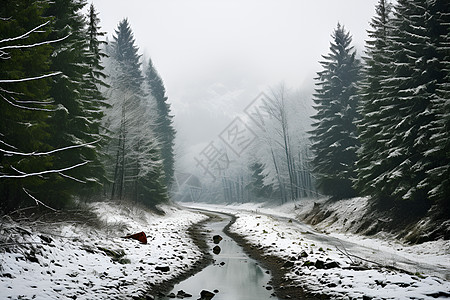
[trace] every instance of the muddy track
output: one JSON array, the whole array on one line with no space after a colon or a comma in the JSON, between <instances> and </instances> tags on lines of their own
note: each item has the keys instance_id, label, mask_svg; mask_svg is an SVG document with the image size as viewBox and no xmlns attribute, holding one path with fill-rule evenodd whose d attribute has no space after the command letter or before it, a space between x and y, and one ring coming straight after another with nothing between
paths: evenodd
<instances>
[{"instance_id":1,"label":"muddy track","mask_svg":"<svg viewBox=\"0 0 450 300\"><path fill-rule=\"evenodd\" d=\"M197 247L201 250L203 254L201 258L188 270L177 276L169 280L160 283L155 285L149 285L149 290L145 293L148 295L152 295L160 297L170 292L176 284L194 275L202 270L213 262L213 260L209 247L207 243L207 233L205 228L205 224L216 221L219 217L217 215L204 212L201 212L208 216L208 219L198 223L191 225L187 231L189 236ZM145 296L141 299L146 299Z\"/></svg>"},{"instance_id":2,"label":"muddy track","mask_svg":"<svg viewBox=\"0 0 450 300\"><path fill-rule=\"evenodd\" d=\"M238 243L238 245L242 247L247 255L260 263L263 267L271 272L271 285L274 289L278 298L283 299L331 299L324 295L310 293L304 290L297 284L285 278L285 276L289 271L289 269L284 267L286 261L276 256L266 254L263 249L255 247L251 244L242 236L232 232L230 230L231 225L236 221L236 216L227 214L232 218L229 224L224 228L224 232Z\"/></svg>"}]
</instances>

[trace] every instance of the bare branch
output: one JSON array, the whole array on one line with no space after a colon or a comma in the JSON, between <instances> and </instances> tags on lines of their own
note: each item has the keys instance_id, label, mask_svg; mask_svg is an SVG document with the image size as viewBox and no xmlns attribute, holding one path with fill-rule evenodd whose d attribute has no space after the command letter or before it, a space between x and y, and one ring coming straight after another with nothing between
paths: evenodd
<instances>
[{"instance_id":1,"label":"bare branch","mask_svg":"<svg viewBox=\"0 0 450 300\"><path fill-rule=\"evenodd\" d=\"M19 79L12 79L0 80L0 83L15 83L28 81L37 80L54 76L62 74L63 73L59 71L57 72L34 77L23 78Z\"/></svg>"},{"instance_id":2,"label":"bare branch","mask_svg":"<svg viewBox=\"0 0 450 300\"><path fill-rule=\"evenodd\" d=\"M6 52L2 50L17 49L19 49L30 48L39 46L44 45L55 43L62 41L69 37L71 35L67 35L67 36L57 39L53 40L36 43L27 45L12 45L8 46L0 47L0 51L6 53Z\"/></svg>"},{"instance_id":3,"label":"bare branch","mask_svg":"<svg viewBox=\"0 0 450 300\"><path fill-rule=\"evenodd\" d=\"M0 95L6 102L15 107L22 109L32 110L39 111L45 111L52 112L56 111L56 109L52 109L36 108L24 106L16 104L6 98L5 96L1 95Z\"/></svg>"},{"instance_id":4,"label":"bare branch","mask_svg":"<svg viewBox=\"0 0 450 300\"><path fill-rule=\"evenodd\" d=\"M33 196L24 188L22 188L25 193L36 202L37 206L39 206L39 204L55 212L59 211L47 205Z\"/></svg>"},{"instance_id":5,"label":"bare branch","mask_svg":"<svg viewBox=\"0 0 450 300\"><path fill-rule=\"evenodd\" d=\"M25 174L15 175L0 175L0 178L24 178L33 176L37 176L41 175L46 174L58 173L70 170L87 164L90 161L85 161L87 162L80 163L66 168L51 170L44 171L31 173L28 173L20 172Z\"/></svg>"},{"instance_id":6,"label":"bare branch","mask_svg":"<svg viewBox=\"0 0 450 300\"><path fill-rule=\"evenodd\" d=\"M63 173L57 173L61 176L75 181L81 183L85 184L87 182L82 180L81 180L71 176L67 175Z\"/></svg>"},{"instance_id":7,"label":"bare branch","mask_svg":"<svg viewBox=\"0 0 450 300\"><path fill-rule=\"evenodd\" d=\"M17 40L25 38L30 34L33 32L46 25L49 24L50 21L48 21L42 24L19 36L13 38L9 38L1 40L0 39L0 43L8 42Z\"/></svg>"},{"instance_id":8,"label":"bare branch","mask_svg":"<svg viewBox=\"0 0 450 300\"><path fill-rule=\"evenodd\" d=\"M83 147L85 147L99 142L101 140L97 140L95 141L78 145L74 145L56 149L46 152L36 152L26 153L11 151L3 149L0 148L0 152L1 152L12 155L27 156L40 156L52 154L58 152L64 151L69 149L73 149Z\"/></svg>"}]
</instances>

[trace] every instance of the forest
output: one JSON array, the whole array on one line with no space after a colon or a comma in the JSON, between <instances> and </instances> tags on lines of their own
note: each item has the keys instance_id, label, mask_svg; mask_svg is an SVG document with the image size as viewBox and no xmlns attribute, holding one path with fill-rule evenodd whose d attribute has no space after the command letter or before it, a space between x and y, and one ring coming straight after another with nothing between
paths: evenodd
<instances>
[{"instance_id":1,"label":"forest","mask_svg":"<svg viewBox=\"0 0 450 300\"><path fill-rule=\"evenodd\" d=\"M7 0L0 5L0 299L182 299L199 295L199 300L274 299L430 299L450 297L450 4L449 0L378 0L363 43L355 43L346 23L336 20L330 32L306 43L301 39L302 55L307 56L308 44L326 41L326 50L314 59L318 69L296 90L284 82L263 86L243 71L248 66L236 56L245 52L247 46L236 43L220 53L216 68L200 48L213 41L228 43L224 37L244 32L242 44L261 38L255 45L284 51L272 53L279 65L291 49L277 38L288 28L287 38L309 29L316 36L319 29L308 23L308 28L284 27L278 20L296 21L299 7L311 16L316 8L337 3L323 0L312 1L143 1L138 3L107 1L108 21L123 5L161 8L157 11L141 10L146 25L133 27L133 18L122 15L113 32L107 33L101 26L103 13L86 0ZM267 56L254 52L244 60L265 57L252 72L279 77ZM168 37L155 45L152 54L139 47L139 33ZM193 35L176 39L170 27L181 33L203 31L200 39ZM228 21L233 13L250 21L250 26ZM196 67L182 70L180 61L194 59ZM260 93L250 102L247 96L258 87ZM272 34L257 31L268 22ZM172 71L158 57L168 55ZM183 79L174 85L171 72ZM226 122L225 126L211 139L211 133ZM199 75L205 67L209 82ZM163 24L156 31L148 24ZM198 129L189 133L182 125ZM290 73L285 64L281 72ZM178 95L174 90L189 90Z\"/></svg>"},{"instance_id":2,"label":"forest","mask_svg":"<svg viewBox=\"0 0 450 300\"><path fill-rule=\"evenodd\" d=\"M267 100L259 109L265 117L260 124L244 124L254 138L247 152L230 165L226 145L219 151L227 161L226 168L220 168L218 162L206 161L204 176L215 169L214 181L187 186L187 192L175 186L175 130L170 106L163 81L150 59L143 62L128 19L124 19L118 24L111 41L106 40L96 8L91 4L86 15L83 9L88 3L82 0L42 1L24 1L12 0L1 6L1 83L0 120L0 207L2 214L35 204L55 209L99 199L128 200L151 206L181 199L234 202L263 201L282 203L314 197L328 197L334 201L359 196L368 196L376 209L395 209L421 216L431 210L445 219L449 212L450 187L449 22L449 4L445 1L379 1L370 24L369 35L363 53L358 53L352 44L352 37L343 24L338 23L331 36L329 52L324 54L315 81L315 92L310 96L314 103L313 108L301 101L309 96L295 94L282 84L268 89ZM312 112L306 119L299 110Z\"/></svg>"},{"instance_id":3,"label":"forest","mask_svg":"<svg viewBox=\"0 0 450 300\"><path fill-rule=\"evenodd\" d=\"M118 26L112 41L107 43L99 25L100 19L92 3L86 16L82 11L87 1L9 1L1 7L1 86L1 182L0 189L2 214L34 204L41 204L49 208L58 209L69 206L76 200L82 202L103 198L121 200L125 199L151 206L168 201L168 191L173 180L174 166L174 153L173 148L175 133L163 82L150 59L142 63L128 20L124 19Z\"/></svg>"}]
</instances>

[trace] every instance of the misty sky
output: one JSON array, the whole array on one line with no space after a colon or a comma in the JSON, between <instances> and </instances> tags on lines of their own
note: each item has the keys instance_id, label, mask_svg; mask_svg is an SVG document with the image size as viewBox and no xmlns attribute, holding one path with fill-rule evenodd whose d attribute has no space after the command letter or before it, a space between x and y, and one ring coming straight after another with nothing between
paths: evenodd
<instances>
[{"instance_id":1,"label":"misty sky","mask_svg":"<svg viewBox=\"0 0 450 300\"><path fill-rule=\"evenodd\" d=\"M189 160L209 142L215 138L260 92L283 81L292 89L311 89L315 72L321 70L319 63L321 56L328 53L331 33L339 21L352 33L354 45L361 55L369 23L374 13L377 0L192 0L129 0L125 1L93 0L100 15L102 29L107 32L110 39L120 20L127 17L135 35L136 42L145 58L151 57L165 84L174 115L176 128L178 132L177 150L181 158Z\"/></svg>"}]
</instances>

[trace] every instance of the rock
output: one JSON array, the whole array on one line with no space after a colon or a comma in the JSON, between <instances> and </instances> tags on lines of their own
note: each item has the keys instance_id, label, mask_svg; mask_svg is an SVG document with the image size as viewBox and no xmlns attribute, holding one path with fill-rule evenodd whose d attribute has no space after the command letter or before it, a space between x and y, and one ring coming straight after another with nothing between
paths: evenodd
<instances>
[{"instance_id":1,"label":"rock","mask_svg":"<svg viewBox=\"0 0 450 300\"><path fill-rule=\"evenodd\" d=\"M213 253L217 255L221 252L221 248L219 246L215 246L213 249Z\"/></svg>"},{"instance_id":2,"label":"rock","mask_svg":"<svg viewBox=\"0 0 450 300\"><path fill-rule=\"evenodd\" d=\"M166 296L169 298L176 298L176 296L173 292L168 295Z\"/></svg>"},{"instance_id":3,"label":"rock","mask_svg":"<svg viewBox=\"0 0 450 300\"><path fill-rule=\"evenodd\" d=\"M143 244L147 244L147 237L145 233L143 232L138 232L140 233L132 234L128 235L122 238L133 239L137 240Z\"/></svg>"},{"instance_id":4,"label":"rock","mask_svg":"<svg viewBox=\"0 0 450 300\"><path fill-rule=\"evenodd\" d=\"M290 268L294 266L294 262L292 261L286 261L283 265L284 268Z\"/></svg>"},{"instance_id":5,"label":"rock","mask_svg":"<svg viewBox=\"0 0 450 300\"><path fill-rule=\"evenodd\" d=\"M301 258L305 258L308 257L308 253L307 252L303 250L300 255Z\"/></svg>"},{"instance_id":6,"label":"rock","mask_svg":"<svg viewBox=\"0 0 450 300\"><path fill-rule=\"evenodd\" d=\"M325 263L324 267L325 269L338 268L340 267L339 263L338 263L334 261L330 261L330 262Z\"/></svg>"},{"instance_id":7,"label":"rock","mask_svg":"<svg viewBox=\"0 0 450 300\"><path fill-rule=\"evenodd\" d=\"M315 264L313 262L309 261L305 261L302 266L312 266Z\"/></svg>"},{"instance_id":8,"label":"rock","mask_svg":"<svg viewBox=\"0 0 450 300\"><path fill-rule=\"evenodd\" d=\"M155 298L151 295L146 295L145 298L145 300L155 300Z\"/></svg>"},{"instance_id":9,"label":"rock","mask_svg":"<svg viewBox=\"0 0 450 300\"><path fill-rule=\"evenodd\" d=\"M225 262L221 262L220 265L223 266L225 265Z\"/></svg>"},{"instance_id":10,"label":"rock","mask_svg":"<svg viewBox=\"0 0 450 300\"><path fill-rule=\"evenodd\" d=\"M318 269L324 269L325 267L325 266L324 262L320 260L316 260L315 264L313 265Z\"/></svg>"},{"instance_id":11,"label":"rock","mask_svg":"<svg viewBox=\"0 0 450 300\"><path fill-rule=\"evenodd\" d=\"M214 244L219 244L220 242L223 238L219 235L215 235L214 234L213 239Z\"/></svg>"},{"instance_id":12,"label":"rock","mask_svg":"<svg viewBox=\"0 0 450 300\"><path fill-rule=\"evenodd\" d=\"M271 290L274 289L270 286L266 286L266 290Z\"/></svg>"},{"instance_id":13,"label":"rock","mask_svg":"<svg viewBox=\"0 0 450 300\"><path fill-rule=\"evenodd\" d=\"M216 288L213 292L217 294L218 292L219 294L219 290L217 289Z\"/></svg>"},{"instance_id":14,"label":"rock","mask_svg":"<svg viewBox=\"0 0 450 300\"><path fill-rule=\"evenodd\" d=\"M44 235L40 235L38 236L42 239L41 240L49 244L52 243L53 240L49 237Z\"/></svg>"},{"instance_id":15,"label":"rock","mask_svg":"<svg viewBox=\"0 0 450 300\"><path fill-rule=\"evenodd\" d=\"M179 292L178 290L177 297L178 298L182 298L180 299L192 297L192 295L183 291L184 290L180 290Z\"/></svg>"},{"instance_id":16,"label":"rock","mask_svg":"<svg viewBox=\"0 0 450 300\"><path fill-rule=\"evenodd\" d=\"M156 267L155 268L155 269L160 271L162 272L166 272L170 271L170 267L168 266L158 266Z\"/></svg>"},{"instance_id":17,"label":"rock","mask_svg":"<svg viewBox=\"0 0 450 300\"><path fill-rule=\"evenodd\" d=\"M200 294L201 298L197 300L211 300L215 295L215 294L211 292L206 290L202 290Z\"/></svg>"}]
</instances>

